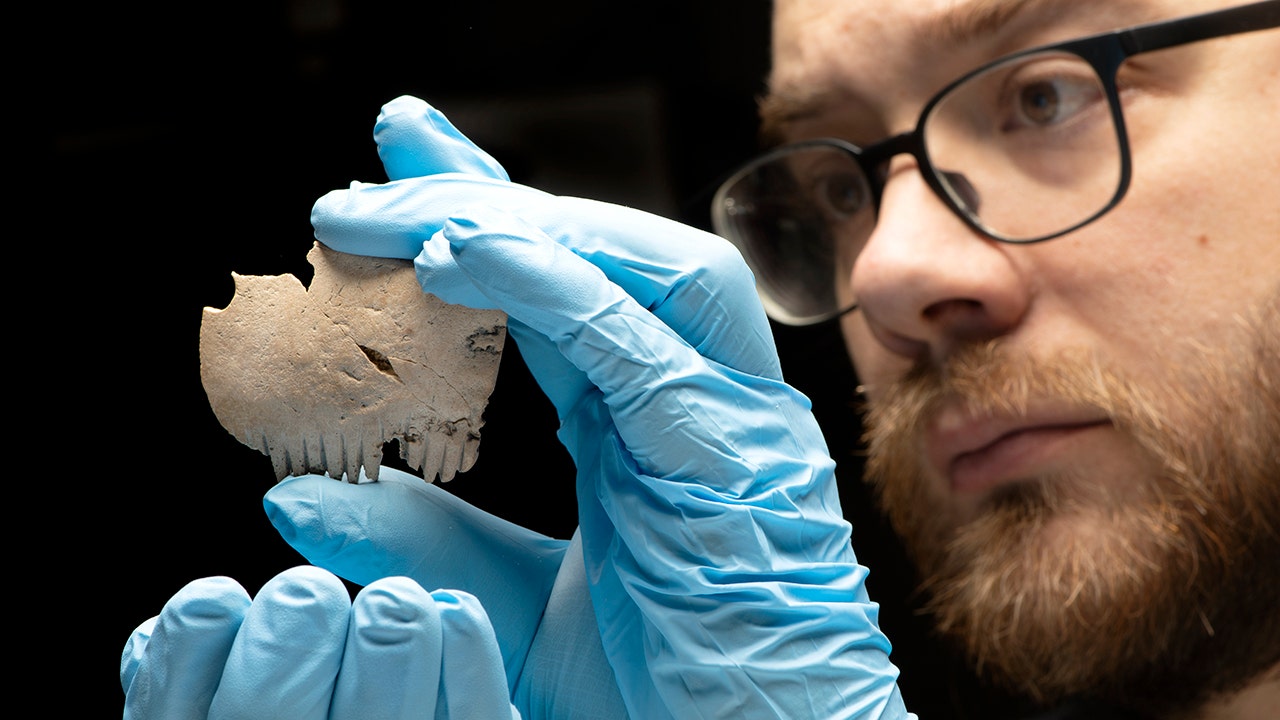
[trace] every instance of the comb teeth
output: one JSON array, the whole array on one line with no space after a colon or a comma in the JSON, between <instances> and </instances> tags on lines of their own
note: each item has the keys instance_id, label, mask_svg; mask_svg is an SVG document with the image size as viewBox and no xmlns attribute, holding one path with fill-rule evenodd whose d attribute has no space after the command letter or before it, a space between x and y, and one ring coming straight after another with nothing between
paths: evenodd
<instances>
[{"instance_id":1,"label":"comb teeth","mask_svg":"<svg viewBox=\"0 0 1280 720\"><path fill-rule=\"evenodd\" d=\"M376 481L384 443L397 439L402 459L429 480L447 481L472 467L477 459L483 412L495 382L506 329L504 313L481 311L446 304L419 289L411 262L345 255L316 244L307 256L316 271L309 291L294 276L233 276L237 292L225 310L205 308L200 337L201 378L218 421L241 442L269 456L278 480L290 475L322 473L356 483L363 468L366 478Z\"/></svg>"}]
</instances>

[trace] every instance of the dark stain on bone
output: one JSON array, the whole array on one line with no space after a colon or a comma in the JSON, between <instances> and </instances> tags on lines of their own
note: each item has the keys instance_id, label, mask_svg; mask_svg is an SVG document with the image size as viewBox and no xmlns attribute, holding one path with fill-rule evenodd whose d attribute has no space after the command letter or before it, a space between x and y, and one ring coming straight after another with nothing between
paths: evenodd
<instances>
[{"instance_id":1,"label":"dark stain on bone","mask_svg":"<svg viewBox=\"0 0 1280 720\"><path fill-rule=\"evenodd\" d=\"M477 328L465 338L468 351L473 354L487 354L496 355L501 352L499 337L506 329L504 325Z\"/></svg>"}]
</instances>

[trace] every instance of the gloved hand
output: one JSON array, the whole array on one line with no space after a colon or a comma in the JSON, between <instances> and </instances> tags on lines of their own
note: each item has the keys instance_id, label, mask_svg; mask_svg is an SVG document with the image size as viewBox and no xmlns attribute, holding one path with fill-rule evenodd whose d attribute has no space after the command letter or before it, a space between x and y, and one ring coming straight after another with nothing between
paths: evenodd
<instances>
[{"instance_id":1,"label":"gloved hand","mask_svg":"<svg viewBox=\"0 0 1280 720\"><path fill-rule=\"evenodd\" d=\"M312 215L318 238L338 251L414 258L423 288L447 301L502 309L510 315L509 330L561 416L561 438L577 463L582 542L590 590L606 652L632 717L904 717L887 642L879 631L836 495L832 464L806 399L781 382L776 353L749 275L734 251L714 236L626 208L549 195L510 183L483 154L456 163L468 143L440 115L420 101L402 98L389 105L380 120L380 150L390 169L401 158L423 170L384 185L356 185L320 199Z\"/></svg>"},{"instance_id":2,"label":"gloved hand","mask_svg":"<svg viewBox=\"0 0 1280 720\"><path fill-rule=\"evenodd\" d=\"M328 720L442 717L483 719L520 716L510 704L496 641L483 609L471 595L447 591L428 593L407 577L388 577L366 586L352 602L340 580L319 568L302 566L282 573L264 585L254 600L229 578L208 578L190 583L167 603L160 615L137 628L124 650L120 674L126 693L125 720L144 718L278 718Z\"/></svg>"},{"instance_id":3,"label":"gloved hand","mask_svg":"<svg viewBox=\"0 0 1280 720\"><path fill-rule=\"evenodd\" d=\"M555 540L492 516L413 475L383 467L377 483L353 485L314 475L288 479L269 491L264 500L268 516L285 540L311 562L357 584L368 585L388 576L407 575L424 587L463 588L483 605L494 629L511 699L526 720L627 717L600 640L589 598L579 536L570 541ZM396 693L394 680L384 683L385 692Z\"/></svg>"},{"instance_id":4,"label":"gloved hand","mask_svg":"<svg viewBox=\"0 0 1280 720\"><path fill-rule=\"evenodd\" d=\"M378 484L353 485L314 475L289 478L272 488L263 500L268 516L286 541L318 567L297 568L279 576L260 591L248 613L249 595L229 578L207 578L188 585L132 636L122 657L121 680L126 692L126 718L204 717L217 690L212 717L236 716L238 707L263 708L255 717L322 717L332 695L333 718L431 717L480 718L506 717L494 708L526 718L624 718L626 714L601 646L587 592L580 543L548 538L489 515L415 476L382 467ZM365 586L351 608L341 582L320 567ZM422 587L465 587L471 592L440 590L427 595Z\"/></svg>"}]
</instances>

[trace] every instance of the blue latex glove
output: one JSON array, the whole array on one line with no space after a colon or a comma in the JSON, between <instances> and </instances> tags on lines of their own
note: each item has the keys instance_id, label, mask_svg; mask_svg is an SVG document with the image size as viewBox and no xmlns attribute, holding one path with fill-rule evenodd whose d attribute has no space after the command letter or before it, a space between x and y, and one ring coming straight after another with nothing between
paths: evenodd
<instances>
[{"instance_id":1,"label":"blue latex glove","mask_svg":"<svg viewBox=\"0 0 1280 720\"><path fill-rule=\"evenodd\" d=\"M577 462L582 541L590 590L606 652L632 717L905 717L887 642L879 631L836 496L832 464L806 399L782 382L771 338L749 275L735 251L714 236L626 208L542 193L507 182L488 157L436 169L460 169L331 193L318 202L312 216L318 238L338 251L414 258L423 288L450 302L503 309L529 366L561 414L561 438ZM465 139L422 102L403 98L389 105L380 121L382 158L438 158L465 148Z\"/></svg>"},{"instance_id":2,"label":"blue latex glove","mask_svg":"<svg viewBox=\"0 0 1280 720\"><path fill-rule=\"evenodd\" d=\"M407 577L388 577L366 586L352 602L340 580L320 568L300 566L271 579L251 602L244 589L228 578L208 578L190 583L167 603L159 616L138 627L126 646L121 661L121 678L126 694L125 720L187 718L289 718L293 720L323 720L421 718L519 718L510 703L494 633L478 601L464 593L445 591L428 593Z\"/></svg>"}]
</instances>

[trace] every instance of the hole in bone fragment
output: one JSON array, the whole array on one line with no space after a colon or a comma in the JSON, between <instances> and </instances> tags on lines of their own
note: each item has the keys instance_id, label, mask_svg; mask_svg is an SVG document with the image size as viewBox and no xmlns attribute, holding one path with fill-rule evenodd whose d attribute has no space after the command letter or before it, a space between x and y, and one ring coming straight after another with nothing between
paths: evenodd
<instances>
[{"instance_id":1,"label":"hole in bone fragment","mask_svg":"<svg viewBox=\"0 0 1280 720\"><path fill-rule=\"evenodd\" d=\"M358 345L359 348L369 360L374 365L382 372L396 378L398 380L400 379L389 359L384 355L375 349L362 345Z\"/></svg>"}]
</instances>

